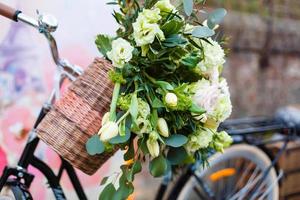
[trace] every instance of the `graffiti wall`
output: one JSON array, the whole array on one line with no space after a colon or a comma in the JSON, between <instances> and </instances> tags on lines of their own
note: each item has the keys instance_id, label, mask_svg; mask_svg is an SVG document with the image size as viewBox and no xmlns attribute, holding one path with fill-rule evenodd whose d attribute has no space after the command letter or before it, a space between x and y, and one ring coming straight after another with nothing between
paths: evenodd
<instances>
[{"instance_id":1,"label":"graffiti wall","mask_svg":"<svg viewBox=\"0 0 300 200\"><path fill-rule=\"evenodd\" d=\"M21 153L26 141L28 132L33 125L35 119L42 105L53 86L53 77L55 66L52 60L46 40L37 31L30 27L17 23L12 22L0 16L0 172L5 165L10 165L15 166ZM83 66L87 66L96 56L100 56L94 44L94 40L97 33L102 33L113 34L116 27L114 20L110 13L114 9L110 6L106 5L106 1L100 0L54 0L48 1L26 0L5 0L4 2L23 11L25 13L32 16L37 17L36 10L42 13L49 13L54 15L58 19L59 27L56 33L54 34L57 40L61 56L76 64ZM79 176L90 199L97 199L97 192L99 188L100 177L109 175L118 169L119 164L116 158L109 162L95 175L90 177L78 172ZM35 199L52 199L51 193L46 186L46 180L39 172L34 169L30 169L36 176L31 190ZM36 155L51 165L51 166L57 173L60 163L59 157L50 149L46 145L41 143L36 151ZM64 176L62 184L65 191L70 199L75 195L68 179Z\"/></svg>"}]
</instances>

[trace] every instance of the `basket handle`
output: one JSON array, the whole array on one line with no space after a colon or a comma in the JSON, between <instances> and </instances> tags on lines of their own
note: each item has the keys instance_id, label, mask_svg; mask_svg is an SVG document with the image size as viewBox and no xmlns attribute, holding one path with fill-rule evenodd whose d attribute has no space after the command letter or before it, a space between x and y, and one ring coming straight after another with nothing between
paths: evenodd
<instances>
[{"instance_id":1,"label":"basket handle","mask_svg":"<svg viewBox=\"0 0 300 200\"><path fill-rule=\"evenodd\" d=\"M0 3L0 15L1 15L7 18L17 22L18 20L18 15L22 12L19 10L17 10L13 8L2 3Z\"/></svg>"}]
</instances>

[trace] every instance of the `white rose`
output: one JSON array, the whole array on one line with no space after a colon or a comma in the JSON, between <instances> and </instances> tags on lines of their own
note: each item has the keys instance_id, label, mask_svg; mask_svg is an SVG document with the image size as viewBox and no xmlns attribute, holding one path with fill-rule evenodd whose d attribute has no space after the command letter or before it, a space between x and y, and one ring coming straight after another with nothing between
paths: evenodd
<instances>
[{"instance_id":1,"label":"white rose","mask_svg":"<svg viewBox=\"0 0 300 200\"><path fill-rule=\"evenodd\" d=\"M156 8L160 9L160 11L167 14L168 13L174 11L172 10L176 11L174 6L171 4L169 0L160 0L153 6Z\"/></svg>"},{"instance_id":2,"label":"white rose","mask_svg":"<svg viewBox=\"0 0 300 200\"><path fill-rule=\"evenodd\" d=\"M131 46L129 42L121 38L118 38L112 42L112 50L107 53L108 58L112 61L113 66L120 68L123 68L124 64L130 61L132 57L132 53L134 49L135 48Z\"/></svg>"},{"instance_id":3,"label":"white rose","mask_svg":"<svg viewBox=\"0 0 300 200\"><path fill-rule=\"evenodd\" d=\"M134 28L133 36L137 45L138 46L142 46L153 43L153 40L154 42L156 35L162 42L165 38L163 31L160 28L158 24L153 24L142 20L138 20L134 23L133 24L133 30Z\"/></svg>"},{"instance_id":4,"label":"white rose","mask_svg":"<svg viewBox=\"0 0 300 200\"><path fill-rule=\"evenodd\" d=\"M143 22L147 21L149 23L157 23L161 18L160 14L160 10L157 8L155 9L151 9L153 10L148 9L144 9L139 15L137 19L137 21L145 21Z\"/></svg>"},{"instance_id":5,"label":"white rose","mask_svg":"<svg viewBox=\"0 0 300 200\"><path fill-rule=\"evenodd\" d=\"M213 137L213 133L210 131L203 129L199 129L194 133L189 135L188 137L188 141L186 145L185 146L186 150L190 153L193 153L200 149L205 148L207 148L212 141Z\"/></svg>"}]
</instances>

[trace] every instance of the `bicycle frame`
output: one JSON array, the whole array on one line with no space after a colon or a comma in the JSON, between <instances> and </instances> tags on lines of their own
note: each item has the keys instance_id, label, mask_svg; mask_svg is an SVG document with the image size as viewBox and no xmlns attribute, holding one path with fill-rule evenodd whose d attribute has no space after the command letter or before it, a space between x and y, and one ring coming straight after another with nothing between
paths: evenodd
<instances>
[{"instance_id":1,"label":"bicycle frame","mask_svg":"<svg viewBox=\"0 0 300 200\"><path fill-rule=\"evenodd\" d=\"M10 167L6 166L0 179L0 192L10 177L14 177L16 181L24 185L29 188L34 178L34 175L27 172L28 166L32 166L41 172L46 177L56 199L66 199L64 192L60 185L60 181L64 170L66 171L79 199L87 199L87 198L82 187L74 169L70 164L61 157L61 165L57 176L47 164L34 155L36 149L40 140L37 136L36 129L39 124L49 111L57 98L59 97L59 90L64 80L68 79L72 81L82 73L82 69L80 67L71 64L66 60L61 59L58 52L56 42L51 33L55 31L57 27L57 23L55 19L48 15L39 15L39 19L36 20L24 14L20 11L10 8L0 3L0 14L16 21L20 21L33 27L38 29L47 39L49 43L53 59L57 67L58 80L49 98L42 108L38 117L30 133L25 147L19 160L17 167Z\"/></svg>"}]
</instances>

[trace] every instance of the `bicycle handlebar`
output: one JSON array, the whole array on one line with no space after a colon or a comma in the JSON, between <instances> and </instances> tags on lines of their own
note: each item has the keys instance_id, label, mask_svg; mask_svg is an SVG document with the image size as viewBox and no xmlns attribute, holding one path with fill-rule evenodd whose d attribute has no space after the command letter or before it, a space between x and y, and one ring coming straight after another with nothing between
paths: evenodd
<instances>
[{"instance_id":1,"label":"bicycle handlebar","mask_svg":"<svg viewBox=\"0 0 300 200\"><path fill-rule=\"evenodd\" d=\"M14 21L18 21L18 17L17 17L19 13L20 15L21 11L15 9L2 3L0 3L0 15L4 16L5 17Z\"/></svg>"}]
</instances>

